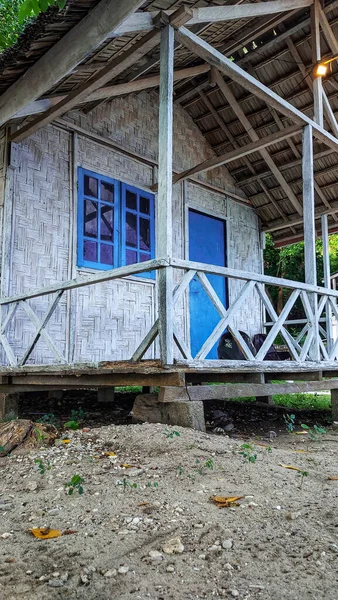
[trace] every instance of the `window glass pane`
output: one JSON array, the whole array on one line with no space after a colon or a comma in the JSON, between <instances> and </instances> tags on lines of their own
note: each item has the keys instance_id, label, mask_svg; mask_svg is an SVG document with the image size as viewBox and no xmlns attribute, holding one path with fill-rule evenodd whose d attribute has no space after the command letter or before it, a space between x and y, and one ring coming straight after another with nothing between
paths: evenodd
<instances>
[{"instance_id":1,"label":"window glass pane","mask_svg":"<svg viewBox=\"0 0 338 600\"><path fill-rule=\"evenodd\" d=\"M137 262L137 253L136 251L128 250L127 248L126 253L126 264L128 265L133 264Z\"/></svg>"},{"instance_id":2,"label":"window glass pane","mask_svg":"<svg viewBox=\"0 0 338 600\"><path fill-rule=\"evenodd\" d=\"M114 201L114 185L105 182L101 182L101 200L107 202L113 203Z\"/></svg>"},{"instance_id":3,"label":"window glass pane","mask_svg":"<svg viewBox=\"0 0 338 600\"><path fill-rule=\"evenodd\" d=\"M126 204L127 208L129 208L133 210L137 210L137 195L134 193L128 190L126 190Z\"/></svg>"},{"instance_id":4,"label":"window glass pane","mask_svg":"<svg viewBox=\"0 0 338 600\"><path fill-rule=\"evenodd\" d=\"M95 238L98 234L98 228L97 209L98 211L97 203L87 199L85 201L85 207L84 230L84 235L86 236Z\"/></svg>"},{"instance_id":5,"label":"window glass pane","mask_svg":"<svg viewBox=\"0 0 338 600\"><path fill-rule=\"evenodd\" d=\"M143 250L150 250L150 222L148 219L140 218L140 249Z\"/></svg>"},{"instance_id":6,"label":"window glass pane","mask_svg":"<svg viewBox=\"0 0 338 600\"><path fill-rule=\"evenodd\" d=\"M140 196L140 212L144 213L145 214L150 214L150 202L148 198Z\"/></svg>"},{"instance_id":7,"label":"window glass pane","mask_svg":"<svg viewBox=\"0 0 338 600\"><path fill-rule=\"evenodd\" d=\"M109 206L105 205L101 205L101 240L109 241L114 242L113 231L114 219L113 208Z\"/></svg>"},{"instance_id":8,"label":"window glass pane","mask_svg":"<svg viewBox=\"0 0 338 600\"><path fill-rule=\"evenodd\" d=\"M140 262L144 262L150 260L151 260L151 255L149 254L140 253Z\"/></svg>"},{"instance_id":9,"label":"window glass pane","mask_svg":"<svg viewBox=\"0 0 338 600\"><path fill-rule=\"evenodd\" d=\"M126 215L126 243L128 246L137 247L137 216L127 212Z\"/></svg>"},{"instance_id":10,"label":"window glass pane","mask_svg":"<svg viewBox=\"0 0 338 600\"><path fill-rule=\"evenodd\" d=\"M100 247L100 262L103 264L109 265L113 266L113 246L105 244L101 244Z\"/></svg>"},{"instance_id":11,"label":"window glass pane","mask_svg":"<svg viewBox=\"0 0 338 600\"><path fill-rule=\"evenodd\" d=\"M98 196L98 181L96 178L89 176L85 175L84 178L84 194L87 195L97 198Z\"/></svg>"},{"instance_id":12,"label":"window glass pane","mask_svg":"<svg viewBox=\"0 0 338 600\"><path fill-rule=\"evenodd\" d=\"M87 261L93 262L97 262L98 258L97 257L97 243L91 241L85 240L84 241L84 259Z\"/></svg>"}]
</instances>

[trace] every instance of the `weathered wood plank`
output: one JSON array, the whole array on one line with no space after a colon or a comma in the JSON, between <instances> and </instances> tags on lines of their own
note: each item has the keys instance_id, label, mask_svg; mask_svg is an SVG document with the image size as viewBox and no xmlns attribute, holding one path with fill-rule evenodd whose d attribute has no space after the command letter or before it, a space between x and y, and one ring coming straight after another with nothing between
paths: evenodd
<instances>
[{"instance_id":1,"label":"weathered wood plank","mask_svg":"<svg viewBox=\"0 0 338 600\"><path fill-rule=\"evenodd\" d=\"M43 322L41 322L32 308L26 300L22 300L21 305L26 314L35 326L39 332L39 338L41 335L44 339L47 345L54 355L57 360L62 363L67 363L66 359L61 354L55 345L54 341L50 335L43 326Z\"/></svg>"},{"instance_id":2,"label":"weathered wood plank","mask_svg":"<svg viewBox=\"0 0 338 600\"><path fill-rule=\"evenodd\" d=\"M69 73L96 48L143 3L143 0L115 0L113 4L110 0L102 0L89 13L86 17L82 20L65 35L28 70L23 76L0 96L0 124L5 123L23 107L43 94Z\"/></svg>"},{"instance_id":3,"label":"weathered wood plank","mask_svg":"<svg viewBox=\"0 0 338 600\"><path fill-rule=\"evenodd\" d=\"M320 34L319 22L320 16L319 17L320 5L319 0L313 0L311 8L311 35L312 57L312 62L315 66L321 59ZM323 94L322 77L313 77L313 84L314 108L314 120L322 127L324 126L323 117Z\"/></svg>"},{"instance_id":4,"label":"weathered wood plank","mask_svg":"<svg viewBox=\"0 0 338 600\"><path fill-rule=\"evenodd\" d=\"M14 389L16 385L42 387L49 386L58 387L62 389L75 389L95 387L108 387L134 385L144 386L149 385L162 385L185 386L184 373L174 372L166 373L153 373L149 374L135 373L123 373L95 375L65 376L61 377L49 375L32 375L16 376L12 377L11 382Z\"/></svg>"},{"instance_id":5,"label":"weathered wood plank","mask_svg":"<svg viewBox=\"0 0 338 600\"><path fill-rule=\"evenodd\" d=\"M121 267L100 273L97 275L90 276L87 278L78 278L67 281L60 284L56 284L35 290L31 292L6 298L0 298L0 305L6 305L15 302L34 298L57 292L60 290L66 290L75 289L108 281L127 276L150 271L169 265L168 261L164 259L155 259L145 262Z\"/></svg>"},{"instance_id":6,"label":"weathered wood plank","mask_svg":"<svg viewBox=\"0 0 338 600\"><path fill-rule=\"evenodd\" d=\"M338 380L330 379L332 380L288 383L274 384L275 383L256 384L252 383L248 384L234 384L214 386L192 386L187 388L188 393L190 400L196 401L201 400L222 400L228 398L268 396L278 394L283 394L302 393L334 389L338 389Z\"/></svg>"},{"instance_id":7,"label":"weathered wood plank","mask_svg":"<svg viewBox=\"0 0 338 600\"><path fill-rule=\"evenodd\" d=\"M156 338L159 332L159 323L157 319L147 334L138 347L135 351L131 359L132 363L133 362L139 361L144 355L150 347Z\"/></svg>"},{"instance_id":8,"label":"weathered wood plank","mask_svg":"<svg viewBox=\"0 0 338 600\"><path fill-rule=\"evenodd\" d=\"M173 77L174 55L174 29L169 25L161 31L160 66L159 130L158 209L158 226L157 251L159 256L168 257L172 256L172 179L173 157ZM173 364L173 271L170 266L160 271L158 278L158 295L159 329L161 360L167 364Z\"/></svg>"}]
</instances>

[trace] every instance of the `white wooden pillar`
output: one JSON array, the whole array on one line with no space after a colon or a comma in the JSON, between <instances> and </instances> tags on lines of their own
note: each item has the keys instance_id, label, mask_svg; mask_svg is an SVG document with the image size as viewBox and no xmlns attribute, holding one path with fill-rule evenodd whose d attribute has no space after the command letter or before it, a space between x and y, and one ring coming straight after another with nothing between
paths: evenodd
<instances>
[{"instance_id":1,"label":"white wooden pillar","mask_svg":"<svg viewBox=\"0 0 338 600\"><path fill-rule=\"evenodd\" d=\"M330 269L329 245L328 224L328 215L322 215L321 218L322 242L323 246L323 255L324 277L324 286L327 288L331 288ZM327 345L329 351L332 347L333 336L332 317L332 312L328 302L326 305L326 323Z\"/></svg>"},{"instance_id":2,"label":"white wooden pillar","mask_svg":"<svg viewBox=\"0 0 338 600\"><path fill-rule=\"evenodd\" d=\"M312 125L306 125L303 129L303 148L302 164L303 186L303 210L304 232L304 248L305 270L305 282L312 285L317 285L316 254L316 248L315 244L316 240L315 217L314 186L313 140ZM312 360L316 361L320 360L319 345L319 333L317 309L317 295L310 293L309 298L314 317L314 321L312 325L314 336L310 351L310 356Z\"/></svg>"},{"instance_id":3,"label":"white wooden pillar","mask_svg":"<svg viewBox=\"0 0 338 600\"><path fill-rule=\"evenodd\" d=\"M172 258L172 206L173 140L173 78L174 56L174 29L168 25L161 32L160 63L160 94L159 117L159 152L158 185L157 253L160 258ZM158 279L158 295L159 329L161 360L166 364L173 364L173 271L171 266L159 270Z\"/></svg>"},{"instance_id":4,"label":"white wooden pillar","mask_svg":"<svg viewBox=\"0 0 338 600\"><path fill-rule=\"evenodd\" d=\"M314 65L318 63L321 59L320 36L320 27L319 22L320 4L319 0L315 0L311 8L311 33L312 55L312 60ZM314 120L323 128L323 98L322 77L314 77L313 80L314 112Z\"/></svg>"}]
</instances>

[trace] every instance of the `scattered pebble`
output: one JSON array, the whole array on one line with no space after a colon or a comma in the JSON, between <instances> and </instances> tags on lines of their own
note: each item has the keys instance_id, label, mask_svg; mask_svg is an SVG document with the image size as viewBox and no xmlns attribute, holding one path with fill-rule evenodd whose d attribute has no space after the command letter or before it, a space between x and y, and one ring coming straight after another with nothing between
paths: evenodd
<instances>
[{"instance_id":1,"label":"scattered pebble","mask_svg":"<svg viewBox=\"0 0 338 600\"><path fill-rule=\"evenodd\" d=\"M51 587L55 587L54 588L58 587L62 587L64 584L64 582L60 579L51 579L48 581L48 585Z\"/></svg>"},{"instance_id":2,"label":"scattered pebble","mask_svg":"<svg viewBox=\"0 0 338 600\"><path fill-rule=\"evenodd\" d=\"M113 570L108 570L108 571L104 573L104 577L109 578L115 577L117 574L117 573L116 569L111 569Z\"/></svg>"},{"instance_id":3,"label":"scattered pebble","mask_svg":"<svg viewBox=\"0 0 338 600\"><path fill-rule=\"evenodd\" d=\"M156 550L151 550L149 553L150 558L155 561L162 561L163 559L163 554Z\"/></svg>"},{"instance_id":4,"label":"scattered pebble","mask_svg":"<svg viewBox=\"0 0 338 600\"><path fill-rule=\"evenodd\" d=\"M1 535L0 537L3 539L7 539L11 537L12 535L11 533L7 532L6 532L2 534Z\"/></svg>"},{"instance_id":5,"label":"scattered pebble","mask_svg":"<svg viewBox=\"0 0 338 600\"><path fill-rule=\"evenodd\" d=\"M118 573L120 574L124 574L128 573L129 569L129 567L127 566L121 566L120 568L119 566Z\"/></svg>"},{"instance_id":6,"label":"scattered pebble","mask_svg":"<svg viewBox=\"0 0 338 600\"><path fill-rule=\"evenodd\" d=\"M164 543L162 548L164 553L169 554L179 554L184 552L184 546L181 541L180 537L176 537L168 540Z\"/></svg>"},{"instance_id":7,"label":"scattered pebble","mask_svg":"<svg viewBox=\"0 0 338 600\"><path fill-rule=\"evenodd\" d=\"M233 544L233 540L231 539L225 539L227 540L223 540L222 544L222 548L226 550L230 550L232 548Z\"/></svg>"}]
</instances>

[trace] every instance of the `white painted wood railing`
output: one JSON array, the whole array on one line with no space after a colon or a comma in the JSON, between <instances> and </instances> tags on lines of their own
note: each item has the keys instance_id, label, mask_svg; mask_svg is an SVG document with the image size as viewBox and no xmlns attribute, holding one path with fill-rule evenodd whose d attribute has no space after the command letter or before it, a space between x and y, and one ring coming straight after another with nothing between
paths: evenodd
<instances>
[{"instance_id":1,"label":"white painted wood railing","mask_svg":"<svg viewBox=\"0 0 338 600\"><path fill-rule=\"evenodd\" d=\"M257 364L264 360L265 355L278 336L282 337L290 353L292 360L300 364L308 361L326 364L338 359L338 339L327 339L325 324L327 314L331 314L338 322L338 291L289 280L183 260L169 258L152 260L143 263L115 269L84 278L72 280L33 291L28 293L0 299L1 320L0 325L0 341L8 362L12 366L25 366L40 338L44 340L58 363L67 363L66 358L61 354L47 329L48 324L62 297L66 291L152 271L159 271L169 267L179 274L179 281L174 288L170 303L171 310L164 313L172 321L173 337L165 342L178 348L183 358L190 363L204 361L226 328L237 341L248 361ZM219 322L195 355L191 355L190 346L181 330L175 323L175 312L184 296L188 293L190 284L195 277L219 314ZM255 356L236 326L236 320L243 315L243 305L251 302L254 297L259 300L266 313L267 338ZM8 329L15 317L18 306L24 310L28 320L34 325L35 331L22 357L16 357L7 336ZM242 282L242 287L229 306L224 306L206 275L217 275L229 280L236 280ZM159 306L159 316L130 359L134 362L139 361L144 355L157 337L162 325L163 314ZM272 287L288 289L290 293L280 314L278 316L267 291ZM31 299L52 295L52 300L44 316L40 319L29 303ZM297 302L297 311L302 311L302 318L292 319L291 312ZM161 356L167 355L161 347ZM241 328L245 331L245 322Z\"/></svg>"}]
</instances>

